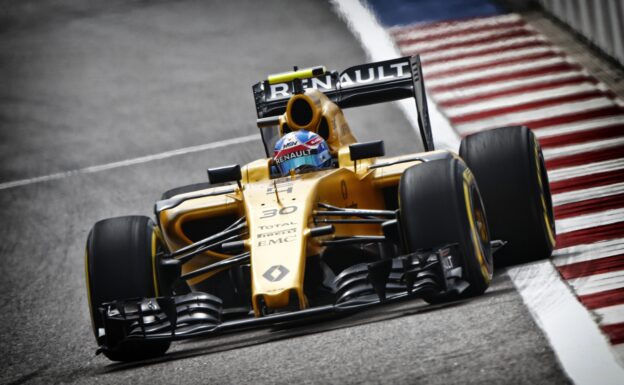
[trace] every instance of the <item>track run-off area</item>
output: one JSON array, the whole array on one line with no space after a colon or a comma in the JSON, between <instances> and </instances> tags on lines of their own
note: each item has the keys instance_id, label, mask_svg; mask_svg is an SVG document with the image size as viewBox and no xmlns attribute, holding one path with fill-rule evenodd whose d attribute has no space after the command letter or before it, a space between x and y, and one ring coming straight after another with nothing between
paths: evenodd
<instances>
[{"instance_id":1,"label":"track run-off area","mask_svg":"<svg viewBox=\"0 0 624 385\"><path fill-rule=\"evenodd\" d=\"M460 136L502 126L526 125L536 134L543 149L549 176L557 227L557 248L551 261L565 284L554 286L544 280L544 275L558 278L549 263L511 269L512 278L522 276L521 288L538 321L548 323L548 317L557 317L557 311L571 317L558 319L563 322L552 327L566 330L568 334L545 329L562 360L575 381L589 383L613 380L615 384L624 381L621 367L624 357L624 178L621 171L624 166L624 101L600 82L580 64L516 13L501 14L389 27L389 33L402 55L421 54L429 97ZM590 312L583 314L579 305L576 313L565 313L571 302L568 291ZM574 340L574 334L584 335L576 345L556 340ZM615 363L601 366L600 360L611 361L611 355L615 356ZM603 335L596 332L590 321L596 322ZM605 336L612 348L605 350L603 340ZM536 276L532 289L528 273ZM554 289L549 292L539 285ZM534 298L536 291L542 297Z\"/></svg>"},{"instance_id":2,"label":"track run-off area","mask_svg":"<svg viewBox=\"0 0 624 385\"><path fill-rule=\"evenodd\" d=\"M420 53L423 59L424 73L429 93L439 109L461 136L496 127L512 125L525 125L532 129L540 141L549 175L557 229L557 247L552 262L582 303L595 314L599 324L616 350L624 356L624 296L624 143L624 102L545 37L529 25L516 13L470 20L393 28L391 33L403 54Z\"/></svg>"},{"instance_id":3,"label":"track run-off area","mask_svg":"<svg viewBox=\"0 0 624 385\"><path fill-rule=\"evenodd\" d=\"M2 155L0 178L3 230L0 236L1 279L0 383L281 383L623 383L624 337L624 103L577 62L519 15L490 8L452 20L402 20L399 27L375 1L369 9L356 0L328 2L238 1L216 4L193 1L138 3L114 2L107 6L54 2L38 8L6 8L0 41L7 49L0 53L0 127ZM153 202L168 188L204 181L206 167L248 162L263 155L256 128L251 85L270 73L320 64L339 69L364 62L417 53L421 54L436 145L456 150L462 135L499 126L525 124L535 132L543 148L551 184L558 236L553 260L497 271L491 288L483 297L441 306L427 306L421 300L382 307L350 317L287 328L270 328L175 344L165 358L134 364L114 364L96 355L88 317L83 262L85 237L95 220L127 214L151 215ZM347 110L346 114L358 140L384 139L389 155L419 150L412 101Z\"/></svg>"}]
</instances>

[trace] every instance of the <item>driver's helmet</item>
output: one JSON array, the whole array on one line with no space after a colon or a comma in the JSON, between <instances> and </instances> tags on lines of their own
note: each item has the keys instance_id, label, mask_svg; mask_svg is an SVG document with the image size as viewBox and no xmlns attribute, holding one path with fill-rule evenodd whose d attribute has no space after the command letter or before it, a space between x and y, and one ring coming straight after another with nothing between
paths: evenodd
<instances>
[{"instance_id":1,"label":"driver's helmet","mask_svg":"<svg viewBox=\"0 0 624 385\"><path fill-rule=\"evenodd\" d=\"M276 167L282 175L287 175L292 170L296 170L303 171L308 169L315 170L330 166L331 162L331 156L328 145L322 137L315 133L305 130L299 130L288 133L278 140L275 146L273 158Z\"/></svg>"}]
</instances>

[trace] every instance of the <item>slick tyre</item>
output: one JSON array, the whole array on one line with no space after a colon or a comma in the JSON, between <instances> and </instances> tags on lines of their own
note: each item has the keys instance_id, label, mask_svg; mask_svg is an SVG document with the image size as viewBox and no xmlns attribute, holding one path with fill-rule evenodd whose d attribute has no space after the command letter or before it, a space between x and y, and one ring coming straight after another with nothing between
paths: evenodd
<instances>
[{"instance_id":1,"label":"slick tyre","mask_svg":"<svg viewBox=\"0 0 624 385\"><path fill-rule=\"evenodd\" d=\"M100 342L98 330L103 327L98 308L105 302L134 298L149 298L168 293L159 293L154 263L154 258L160 243L155 232L155 225L151 219L141 216L126 216L99 221L95 224L88 237L86 249L86 276L89 305L93 330L96 338ZM128 343L118 346L114 334L107 336L106 342L111 349L103 352L112 361L132 361L162 356L169 348L170 342L138 342Z\"/></svg>"},{"instance_id":2,"label":"slick tyre","mask_svg":"<svg viewBox=\"0 0 624 385\"><path fill-rule=\"evenodd\" d=\"M471 135L461 141L460 154L474 174L480 189L488 216L492 239L498 239L508 242L501 250L496 252L497 264L506 265L522 263L550 257L555 243L555 226L548 178L541 149L534 134L528 128L516 126L500 128Z\"/></svg>"},{"instance_id":3,"label":"slick tyre","mask_svg":"<svg viewBox=\"0 0 624 385\"><path fill-rule=\"evenodd\" d=\"M454 157L426 162L420 165L413 166L406 170L401 179L399 186L400 218L405 247L409 253L420 249L433 248L455 243L459 245L462 269L462 278L470 285L461 296L472 296L482 294L488 287L492 277L493 267L488 228L485 213L477 185L471 172L462 160ZM424 298L429 302L440 302L440 298L436 299ZM454 299L447 296L441 300Z\"/></svg>"}]
</instances>

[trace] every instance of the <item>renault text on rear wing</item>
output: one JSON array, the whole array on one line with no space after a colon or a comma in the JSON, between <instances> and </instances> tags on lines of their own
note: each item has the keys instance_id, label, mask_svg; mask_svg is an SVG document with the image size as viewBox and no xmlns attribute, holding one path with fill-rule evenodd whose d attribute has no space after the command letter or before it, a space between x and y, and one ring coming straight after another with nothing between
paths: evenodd
<instances>
[{"instance_id":1,"label":"renault text on rear wing","mask_svg":"<svg viewBox=\"0 0 624 385\"><path fill-rule=\"evenodd\" d=\"M258 118L265 118L282 114L290 97L296 93L297 89L304 90L308 88L313 88L322 92L341 108L354 107L403 99L413 97L416 102L419 126L426 151L433 150L430 127L420 61L418 56L412 56L354 66L340 72L325 72L323 67L283 74L253 85L253 90ZM288 81L275 81L274 79L285 79Z\"/></svg>"}]
</instances>

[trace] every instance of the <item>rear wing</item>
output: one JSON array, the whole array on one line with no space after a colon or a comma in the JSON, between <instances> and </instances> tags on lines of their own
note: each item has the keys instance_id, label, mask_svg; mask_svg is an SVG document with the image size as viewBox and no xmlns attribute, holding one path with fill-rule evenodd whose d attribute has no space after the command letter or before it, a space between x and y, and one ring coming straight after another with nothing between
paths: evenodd
<instances>
[{"instance_id":1,"label":"rear wing","mask_svg":"<svg viewBox=\"0 0 624 385\"><path fill-rule=\"evenodd\" d=\"M416 55L385 61L364 64L348 68L340 73L336 71L332 72L318 71L319 66L312 71L302 72L306 74L296 78L280 82L276 82L274 78L252 85L258 119L273 117L284 113L289 99L299 89L314 88L322 92L341 108L347 108L392 101L408 98L414 98L418 114L418 124L425 151L430 151L434 149L420 58Z\"/></svg>"}]
</instances>

